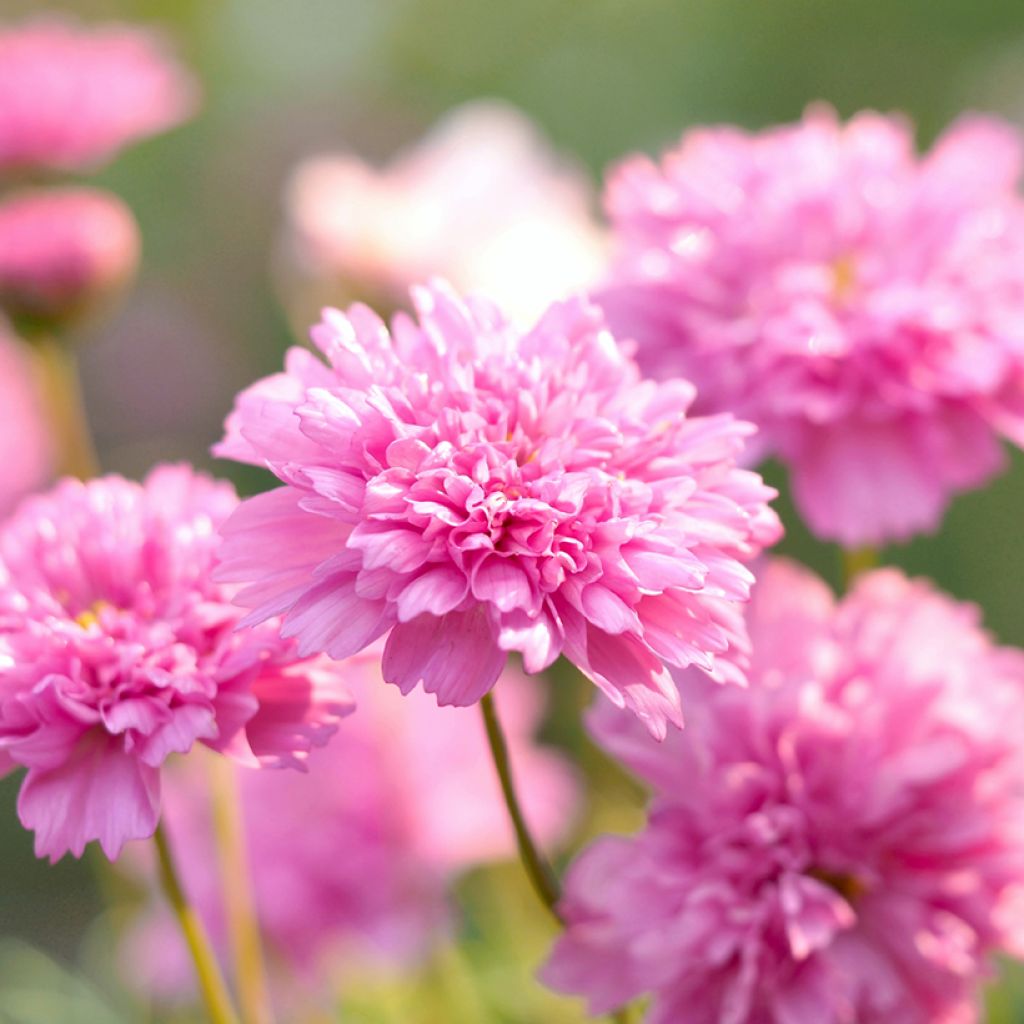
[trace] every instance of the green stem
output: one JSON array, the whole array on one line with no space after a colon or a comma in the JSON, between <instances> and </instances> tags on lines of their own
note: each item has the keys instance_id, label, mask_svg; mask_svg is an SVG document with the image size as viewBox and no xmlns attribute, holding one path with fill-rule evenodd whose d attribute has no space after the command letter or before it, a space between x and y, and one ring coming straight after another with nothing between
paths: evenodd
<instances>
[{"instance_id":1,"label":"green stem","mask_svg":"<svg viewBox=\"0 0 1024 1024\"><path fill-rule=\"evenodd\" d=\"M253 905L252 890L238 782L234 767L227 758L216 754L209 763L213 823L217 846L227 924L235 971L235 977L243 1024L271 1024L272 1017L258 919Z\"/></svg>"},{"instance_id":2,"label":"green stem","mask_svg":"<svg viewBox=\"0 0 1024 1024\"><path fill-rule=\"evenodd\" d=\"M40 391L58 449L57 471L60 476L70 475L85 480L99 474L100 470L86 414L78 375L77 360L74 349L49 333L37 332L28 340L34 358Z\"/></svg>"},{"instance_id":3,"label":"green stem","mask_svg":"<svg viewBox=\"0 0 1024 1024\"><path fill-rule=\"evenodd\" d=\"M562 921L558 908L560 897L560 885L550 865L535 843L526 821L515 788L507 745L497 713L492 694L488 693L480 701L491 753L498 775L504 800L515 832L521 861L528 877L538 897L558 922Z\"/></svg>"},{"instance_id":4,"label":"green stem","mask_svg":"<svg viewBox=\"0 0 1024 1024\"><path fill-rule=\"evenodd\" d=\"M843 569L844 584L847 590L857 576L878 566L880 562L880 557L878 549L868 546L858 548L843 548L841 553Z\"/></svg>"},{"instance_id":5,"label":"green stem","mask_svg":"<svg viewBox=\"0 0 1024 1024\"><path fill-rule=\"evenodd\" d=\"M200 990L211 1024L239 1024L239 1018L233 1006L209 939L198 913L188 902L175 867L168 839L161 823L154 834L154 842L157 850L161 885L179 925L194 963Z\"/></svg>"}]
</instances>

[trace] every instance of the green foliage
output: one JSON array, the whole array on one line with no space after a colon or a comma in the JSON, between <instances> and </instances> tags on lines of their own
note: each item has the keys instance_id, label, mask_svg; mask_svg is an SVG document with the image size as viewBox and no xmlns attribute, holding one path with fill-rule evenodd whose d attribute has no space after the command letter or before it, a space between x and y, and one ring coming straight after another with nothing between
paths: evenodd
<instances>
[{"instance_id":1,"label":"green foliage","mask_svg":"<svg viewBox=\"0 0 1024 1024\"><path fill-rule=\"evenodd\" d=\"M85 978L63 967L32 947L14 940L0 941L0 1024L56 1024L60 1022L79 1024L139 1024L138 1020L123 1015L112 1007L105 997Z\"/></svg>"}]
</instances>

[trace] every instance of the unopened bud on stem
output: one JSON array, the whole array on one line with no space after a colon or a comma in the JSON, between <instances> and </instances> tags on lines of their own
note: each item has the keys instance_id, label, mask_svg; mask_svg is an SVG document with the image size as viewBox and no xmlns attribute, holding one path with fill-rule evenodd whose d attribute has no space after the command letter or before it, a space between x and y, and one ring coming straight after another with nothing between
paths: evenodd
<instances>
[{"instance_id":1,"label":"unopened bud on stem","mask_svg":"<svg viewBox=\"0 0 1024 1024\"><path fill-rule=\"evenodd\" d=\"M133 214L118 197L97 189L76 188L22 189L0 203L0 308L27 337L42 331L60 331L115 297L133 280L140 257L140 236Z\"/></svg>"}]
</instances>

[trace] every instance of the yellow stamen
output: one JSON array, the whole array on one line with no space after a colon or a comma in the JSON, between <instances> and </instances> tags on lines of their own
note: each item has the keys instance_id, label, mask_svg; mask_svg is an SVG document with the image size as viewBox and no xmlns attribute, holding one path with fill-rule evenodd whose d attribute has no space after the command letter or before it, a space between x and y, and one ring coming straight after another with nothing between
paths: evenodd
<instances>
[{"instance_id":1,"label":"yellow stamen","mask_svg":"<svg viewBox=\"0 0 1024 1024\"><path fill-rule=\"evenodd\" d=\"M836 301L843 301L850 297L857 283L857 270L854 258L849 255L843 255L832 263L833 281L833 293Z\"/></svg>"},{"instance_id":2,"label":"yellow stamen","mask_svg":"<svg viewBox=\"0 0 1024 1024\"><path fill-rule=\"evenodd\" d=\"M93 603L88 609L84 610L75 617L74 621L84 629L88 629L94 626L98 626L100 623L99 617L105 608L110 607L109 603L101 600Z\"/></svg>"}]
</instances>

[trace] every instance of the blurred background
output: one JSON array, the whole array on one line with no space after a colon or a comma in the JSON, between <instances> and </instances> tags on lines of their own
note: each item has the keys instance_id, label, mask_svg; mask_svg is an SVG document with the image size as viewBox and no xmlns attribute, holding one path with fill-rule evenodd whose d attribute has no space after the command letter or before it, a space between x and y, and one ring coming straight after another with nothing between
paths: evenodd
<instances>
[{"instance_id":1,"label":"blurred background","mask_svg":"<svg viewBox=\"0 0 1024 1024\"><path fill-rule=\"evenodd\" d=\"M447 110L474 97L501 97L523 110L559 150L582 163L596 181L609 164L631 150L657 151L693 124L728 120L751 128L794 119L808 102L825 99L846 116L864 107L904 111L917 123L922 144L965 109L994 110L1024 125L1024 6L1017 0L860 0L853 4L811 0L518 0L504 4L451 0L94 0L60 7L86 20L120 19L150 23L166 31L203 84L200 116L169 134L131 148L91 180L121 194L141 221L145 255L138 285L115 315L92 328L82 356L86 399L104 467L137 477L158 459L183 459L213 467L208 451L237 390L276 367L294 336L271 270L281 228L283 186L296 162L315 153L343 149L380 162L419 137ZM16 778L0 783L0 932L10 940L0 951L0 1022L14 1024L142 1020L146 1014L111 976L109 944L94 923L101 901L90 864L37 862L15 816ZM1024 645L1024 545L1020 528L1024 494L1024 458L1015 453L1010 471L989 488L957 499L940 535L886 553L888 559L935 578L948 592L983 605L988 626L1004 641ZM535 946L497 957L523 1001L506 1019L532 1024L576 1020L567 1004L527 994L548 936L545 923L519 908ZM783 493L780 509L790 531L783 547L837 581L838 556L801 530ZM1024 1022L1024 987L1009 973L992 995L992 1022ZM571 746L582 743L569 714L549 725L550 735ZM51 8L21 0L2 0L4 22ZM216 469L252 491L261 481L223 464ZM347 1020L409 1021L414 1017L361 1015L357 1007ZM488 903L479 899L476 926L486 936ZM23 998L27 987L49 993L51 1002ZM770 480L785 491L783 474L769 469ZM472 985L457 970L447 985ZM600 807L586 827L602 824Z\"/></svg>"}]
</instances>

